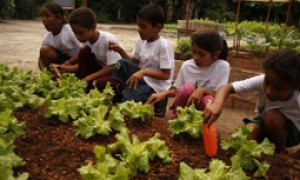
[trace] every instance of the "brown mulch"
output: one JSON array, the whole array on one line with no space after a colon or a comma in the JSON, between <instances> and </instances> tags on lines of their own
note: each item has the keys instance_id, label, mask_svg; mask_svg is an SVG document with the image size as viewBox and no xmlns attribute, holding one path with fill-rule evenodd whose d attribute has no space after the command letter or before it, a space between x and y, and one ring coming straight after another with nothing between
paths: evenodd
<instances>
[{"instance_id":1,"label":"brown mulch","mask_svg":"<svg viewBox=\"0 0 300 180\"><path fill-rule=\"evenodd\" d=\"M26 161L26 165L15 170L16 174L23 172L29 172L31 180L74 180L81 179L77 169L87 164L89 160L95 161L95 157L93 152L93 148L96 144L105 146L115 141L115 133L108 136L102 136L98 135L87 140L75 136L75 129L71 123L61 123L57 118L44 119L43 114L44 108L40 108L36 110L24 108L13 114L20 121L26 121L26 132L25 136L18 138L15 143L15 152ZM155 117L151 121L143 122L139 122L135 120L126 120L127 126L130 130L131 135L137 135L141 142L150 138L158 131L161 135L161 139L165 140L172 158L172 163L164 164L157 158L150 164L151 168L148 174L142 173L130 179L178 179L179 175L179 163L183 161L193 168L206 168L211 158L206 156L202 140L196 140L184 135L179 135L172 138L168 131L168 124L166 120L162 118ZM267 157L263 157L269 162L271 166L265 179L300 179L300 161L291 160L278 155ZM215 158L224 160L227 164L232 153L220 150Z\"/></svg>"}]
</instances>

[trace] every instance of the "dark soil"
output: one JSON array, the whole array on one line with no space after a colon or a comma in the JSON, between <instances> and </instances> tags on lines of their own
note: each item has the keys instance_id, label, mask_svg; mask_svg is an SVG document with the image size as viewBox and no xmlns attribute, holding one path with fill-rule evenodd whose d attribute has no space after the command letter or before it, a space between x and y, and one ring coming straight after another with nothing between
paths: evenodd
<instances>
[{"instance_id":1,"label":"dark soil","mask_svg":"<svg viewBox=\"0 0 300 180\"><path fill-rule=\"evenodd\" d=\"M93 148L96 144L105 146L115 141L114 134L107 136L101 136L99 135L87 140L75 136L75 129L71 123L61 123L57 118L45 119L43 115L44 108L33 110L24 108L13 114L21 121L26 121L26 134L15 142L15 152L25 160L27 164L23 167L15 170L16 174L23 172L29 172L31 180L73 180L82 179L76 169L86 164L90 160L96 161L93 152ZM151 120L146 122L138 122L135 120L126 120L126 122L131 134L138 136L141 141L149 139L158 131L161 135L161 139L165 140L172 158L172 163L164 164L158 159L151 162L151 170L148 174L142 173L130 179L178 179L179 175L179 164L182 160L194 168L206 168L211 158L206 156L202 140L196 140L184 135L179 135L172 138L168 132L168 124L166 119L156 117ZM275 155L262 158L268 161L271 166L265 179L300 179L300 161L287 159L279 155ZM228 164L232 152L220 150L216 158L223 160ZM251 177L251 172L248 173Z\"/></svg>"}]
</instances>

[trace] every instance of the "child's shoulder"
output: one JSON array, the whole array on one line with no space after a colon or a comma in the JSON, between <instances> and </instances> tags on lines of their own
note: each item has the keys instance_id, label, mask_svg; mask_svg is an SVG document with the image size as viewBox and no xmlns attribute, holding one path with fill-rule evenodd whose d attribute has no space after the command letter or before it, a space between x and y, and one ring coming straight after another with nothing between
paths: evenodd
<instances>
[{"instance_id":1,"label":"child's shoulder","mask_svg":"<svg viewBox=\"0 0 300 180\"><path fill-rule=\"evenodd\" d=\"M219 67L217 68L224 67L229 68L230 66L229 62L225 60L220 59L216 60L213 64L214 66Z\"/></svg>"}]
</instances>

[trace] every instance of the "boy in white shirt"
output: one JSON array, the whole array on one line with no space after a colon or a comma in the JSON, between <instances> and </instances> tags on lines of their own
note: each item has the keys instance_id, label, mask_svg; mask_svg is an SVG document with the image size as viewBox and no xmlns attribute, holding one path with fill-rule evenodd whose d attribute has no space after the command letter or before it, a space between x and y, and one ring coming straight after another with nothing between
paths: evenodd
<instances>
[{"instance_id":1,"label":"boy in white shirt","mask_svg":"<svg viewBox=\"0 0 300 180\"><path fill-rule=\"evenodd\" d=\"M174 72L174 54L173 47L168 43L166 39L160 36L159 34L165 22L165 15L163 9L159 6L155 4L148 4L139 11L137 15L137 19L138 31L141 39L138 40L132 55L127 54L124 50L114 42L111 42L110 49L119 52L124 59L120 60L116 65L113 73L112 78L118 81L121 86L127 86L124 90L120 90L123 96L121 102L128 100L146 102L149 96L154 93L164 91L170 88ZM156 116L164 116L166 109L167 99L165 98L154 107Z\"/></svg>"},{"instance_id":2,"label":"boy in white shirt","mask_svg":"<svg viewBox=\"0 0 300 180\"><path fill-rule=\"evenodd\" d=\"M82 7L74 10L72 12L69 16L69 23L77 39L85 45L80 51L76 58L69 61L69 65L66 64L62 65L57 65L57 67L62 73L67 72L76 72L78 77L85 80L89 85L88 90L95 85L100 91L104 89L108 80L113 86L115 81L111 80L111 76L115 63L122 57L117 53L108 49L109 42L113 41L119 44L119 40L115 36L110 33L98 30L96 29L97 22L95 13L89 8Z\"/></svg>"},{"instance_id":3,"label":"boy in white shirt","mask_svg":"<svg viewBox=\"0 0 300 180\"><path fill-rule=\"evenodd\" d=\"M234 93L243 94L250 92L258 92L259 96L257 102L256 109L257 117L252 120L245 119L244 121L254 129L250 135L250 139L254 139L260 142L266 137L275 144L275 149L277 153L286 154L288 153L285 147L290 147L298 145L300 142L300 96L299 92L300 86L300 56L298 52L290 49L282 49L270 56L264 63L265 74L256 76L246 80L235 82L231 84L222 86L217 92L213 104L207 107L204 112L204 120L210 124L218 119L226 98L228 94ZM300 158L300 150L294 154L288 156L298 159Z\"/></svg>"}]
</instances>

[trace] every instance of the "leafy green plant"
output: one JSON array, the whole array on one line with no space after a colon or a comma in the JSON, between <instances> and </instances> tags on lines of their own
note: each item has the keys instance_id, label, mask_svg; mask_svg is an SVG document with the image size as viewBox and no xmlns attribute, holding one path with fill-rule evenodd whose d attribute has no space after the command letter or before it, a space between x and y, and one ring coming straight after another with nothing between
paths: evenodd
<instances>
[{"instance_id":1,"label":"leafy green plant","mask_svg":"<svg viewBox=\"0 0 300 180\"><path fill-rule=\"evenodd\" d=\"M123 129L120 134L117 134L116 137L117 141L115 143L108 145L107 149L108 153L107 154L104 147L99 146L95 146L94 150L97 160L96 164L94 167L90 161L87 165L80 168L78 170L84 180L97 179L129 179L128 176L136 175L140 171L147 173L150 169L149 161L153 160L156 157L161 158L164 164L171 161L168 150L167 145L166 147L165 142L159 139L160 135L156 134L150 139L141 143L136 136L133 136L132 142L127 129Z\"/></svg>"},{"instance_id":2,"label":"leafy green plant","mask_svg":"<svg viewBox=\"0 0 300 180\"><path fill-rule=\"evenodd\" d=\"M180 163L180 175L179 180L193 179L210 180L227 180L232 179L247 180L249 179L241 168L236 168L231 166L227 166L223 161L215 159L213 159L209 164L209 165L208 169L193 169L183 162Z\"/></svg>"},{"instance_id":3,"label":"leafy green plant","mask_svg":"<svg viewBox=\"0 0 300 180\"><path fill-rule=\"evenodd\" d=\"M24 180L28 178L28 173L23 173L18 177L14 177L13 168L20 167L25 165L25 163L22 159L22 158L15 154L13 150L14 148L14 144L13 144L16 138L19 137L24 134L25 123L24 122L20 123L18 121L15 117L12 116L12 111L10 110L5 110L7 111L0 112L0 120L1 118L0 125L0 179L17 179Z\"/></svg>"},{"instance_id":4,"label":"leafy green plant","mask_svg":"<svg viewBox=\"0 0 300 180\"><path fill-rule=\"evenodd\" d=\"M192 51L191 40L187 39L181 39L177 41L177 45L175 49L175 52L178 52L186 54L192 54Z\"/></svg>"},{"instance_id":5,"label":"leafy green plant","mask_svg":"<svg viewBox=\"0 0 300 180\"><path fill-rule=\"evenodd\" d=\"M165 143L165 141L160 140L160 134L156 133L153 137L146 141L142 142L135 136L132 137L132 141L129 135L128 130L124 130L119 134L116 135L117 142L112 144L108 145L108 152L113 153L111 154L117 153L116 155L125 163L124 166L130 169L131 175L136 175L139 170L146 173L150 170L149 161L153 160L156 156L161 159L162 159L163 163L167 163L171 161L169 154L168 148Z\"/></svg>"},{"instance_id":6,"label":"leafy green plant","mask_svg":"<svg viewBox=\"0 0 300 180\"><path fill-rule=\"evenodd\" d=\"M194 105L191 106L183 108L181 107L177 107L178 116L177 119L171 120L168 121L169 125L169 130L172 136L182 133L186 133L192 137L194 138L198 138L201 137L202 133L203 119L203 112L196 109Z\"/></svg>"},{"instance_id":7,"label":"leafy green plant","mask_svg":"<svg viewBox=\"0 0 300 180\"><path fill-rule=\"evenodd\" d=\"M154 115L154 111L153 106L152 106L149 104L144 104L141 102L127 101L117 105L116 107L121 113L126 115L127 116L131 119L140 119L143 121L151 119Z\"/></svg>"},{"instance_id":8,"label":"leafy green plant","mask_svg":"<svg viewBox=\"0 0 300 180\"><path fill-rule=\"evenodd\" d=\"M231 160L232 166L239 166L249 171L254 171L254 176L257 177L265 176L270 165L266 162L261 162L257 159L255 158L260 158L261 154L272 155L274 152L274 145L270 143L268 139L266 138L264 139L262 143L258 144L255 140L249 140L249 135L252 130L252 128L248 126L241 126L240 128L236 129L234 133L232 134L230 139L224 140L221 143L221 145L222 149L227 150L231 148L235 149L236 150L236 154L235 155L231 157Z\"/></svg>"}]
</instances>

